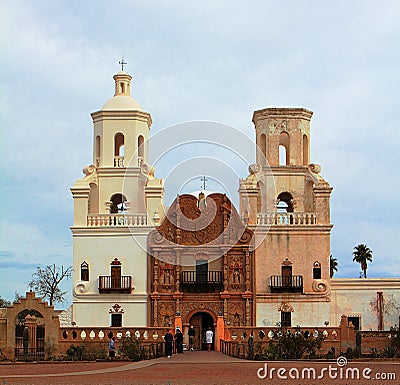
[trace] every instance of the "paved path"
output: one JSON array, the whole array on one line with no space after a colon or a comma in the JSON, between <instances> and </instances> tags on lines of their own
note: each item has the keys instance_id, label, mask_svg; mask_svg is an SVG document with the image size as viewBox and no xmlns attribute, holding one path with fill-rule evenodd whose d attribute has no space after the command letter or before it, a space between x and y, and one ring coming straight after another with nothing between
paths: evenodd
<instances>
[{"instance_id":1,"label":"paved path","mask_svg":"<svg viewBox=\"0 0 400 385\"><path fill-rule=\"evenodd\" d=\"M396 378L387 378L383 381L359 378L360 379L344 378L331 379L326 373L322 379L278 379L277 372L279 368L285 368L287 377L290 369L295 368L301 373L302 368L315 368L318 375L322 368L328 368L328 364L339 370L335 362L315 362L303 361L281 362L260 362L248 361L232 358L216 352L187 352L180 355L174 355L169 359L165 357L152 360L133 363L119 362L96 362L27 364L23 363L0 365L0 385L67 385L71 384L92 385L187 385L262 384L319 385L342 384L398 385L400 381L400 361L394 362L349 362L345 368L357 368L360 374L365 367L371 368L372 372L370 377L374 378L376 373L387 374L393 372ZM266 374L266 378L259 378Z\"/></svg>"}]
</instances>

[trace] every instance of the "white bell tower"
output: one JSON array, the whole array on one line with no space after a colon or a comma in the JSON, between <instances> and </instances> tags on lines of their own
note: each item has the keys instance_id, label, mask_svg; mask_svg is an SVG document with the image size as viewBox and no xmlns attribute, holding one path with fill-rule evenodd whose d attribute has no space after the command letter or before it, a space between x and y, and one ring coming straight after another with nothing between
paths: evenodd
<instances>
[{"instance_id":1,"label":"white bell tower","mask_svg":"<svg viewBox=\"0 0 400 385\"><path fill-rule=\"evenodd\" d=\"M78 179L71 189L74 200L74 223L72 228L74 248L73 263L73 320L77 326L147 326L147 235L153 229L152 222L154 218L158 219L162 213L163 181L154 177L154 171L148 165L148 144L149 132L152 121L150 113L143 111L141 106L131 95L131 75L122 70L113 77L115 84L114 96L108 100L100 110L91 114L94 126L93 164L83 169L85 177Z\"/></svg>"}]
</instances>

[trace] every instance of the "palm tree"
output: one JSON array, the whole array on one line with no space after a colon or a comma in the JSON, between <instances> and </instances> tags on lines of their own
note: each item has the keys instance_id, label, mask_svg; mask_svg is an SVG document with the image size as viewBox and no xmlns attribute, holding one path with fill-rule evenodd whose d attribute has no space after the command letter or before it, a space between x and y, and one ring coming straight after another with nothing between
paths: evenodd
<instances>
[{"instance_id":1,"label":"palm tree","mask_svg":"<svg viewBox=\"0 0 400 385\"><path fill-rule=\"evenodd\" d=\"M373 254L372 250L371 250L364 244L359 244L354 248L353 255L353 261L360 263L362 271L364 272L364 278L367 278L367 262L372 262Z\"/></svg>"},{"instance_id":2,"label":"palm tree","mask_svg":"<svg viewBox=\"0 0 400 385\"><path fill-rule=\"evenodd\" d=\"M330 255L330 278L332 278L334 274L334 273L338 271L338 264L337 259Z\"/></svg>"}]
</instances>

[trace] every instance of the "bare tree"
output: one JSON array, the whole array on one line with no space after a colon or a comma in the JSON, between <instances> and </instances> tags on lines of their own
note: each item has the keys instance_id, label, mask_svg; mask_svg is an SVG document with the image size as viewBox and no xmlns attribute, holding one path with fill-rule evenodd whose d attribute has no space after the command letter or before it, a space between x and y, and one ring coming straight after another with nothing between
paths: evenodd
<instances>
[{"instance_id":1,"label":"bare tree","mask_svg":"<svg viewBox=\"0 0 400 385\"><path fill-rule=\"evenodd\" d=\"M40 295L43 299L48 298L50 305L52 305L57 302L64 302L65 300L66 291L62 291L59 287L60 283L65 279L70 279L72 272L72 266L66 268L63 266L57 267L55 263L53 265L49 265L44 268L38 267L36 271L32 276L32 280L28 282L28 286Z\"/></svg>"}]
</instances>

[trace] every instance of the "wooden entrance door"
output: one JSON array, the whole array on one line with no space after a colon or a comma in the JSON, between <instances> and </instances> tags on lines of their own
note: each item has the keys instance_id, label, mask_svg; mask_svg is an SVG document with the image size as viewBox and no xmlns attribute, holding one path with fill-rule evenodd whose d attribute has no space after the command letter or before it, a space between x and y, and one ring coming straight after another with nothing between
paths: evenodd
<instances>
[{"instance_id":1,"label":"wooden entrance door","mask_svg":"<svg viewBox=\"0 0 400 385\"><path fill-rule=\"evenodd\" d=\"M191 319L190 320L190 325L193 325L193 327L195 331L195 336L194 349L197 350L201 350L201 346L202 326L202 314L200 313L196 313L198 314L193 315Z\"/></svg>"},{"instance_id":2,"label":"wooden entrance door","mask_svg":"<svg viewBox=\"0 0 400 385\"><path fill-rule=\"evenodd\" d=\"M292 286L292 266L282 266L282 286L284 287L288 287Z\"/></svg>"},{"instance_id":3,"label":"wooden entrance door","mask_svg":"<svg viewBox=\"0 0 400 385\"><path fill-rule=\"evenodd\" d=\"M203 284L207 283L208 269L208 261L206 260L196 260L196 282L199 283L203 283Z\"/></svg>"},{"instance_id":4,"label":"wooden entrance door","mask_svg":"<svg viewBox=\"0 0 400 385\"><path fill-rule=\"evenodd\" d=\"M117 265L119 266L111 266L111 288L121 288L121 266Z\"/></svg>"}]
</instances>

